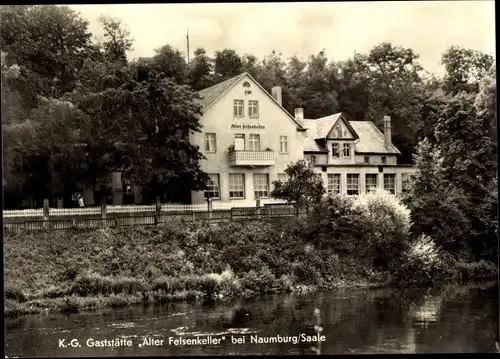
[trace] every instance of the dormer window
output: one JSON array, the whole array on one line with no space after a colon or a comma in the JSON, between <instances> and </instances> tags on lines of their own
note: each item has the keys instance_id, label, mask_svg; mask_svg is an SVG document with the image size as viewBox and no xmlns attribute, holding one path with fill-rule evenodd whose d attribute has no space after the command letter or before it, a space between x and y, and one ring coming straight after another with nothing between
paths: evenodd
<instances>
[{"instance_id":1,"label":"dormer window","mask_svg":"<svg viewBox=\"0 0 500 359\"><path fill-rule=\"evenodd\" d=\"M351 148L350 144L346 143L344 143L343 146L343 157L350 157L350 146Z\"/></svg>"},{"instance_id":2,"label":"dormer window","mask_svg":"<svg viewBox=\"0 0 500 359\"><path fill-rule=\"evenodd\" d=\"M339 144L337 143L333 143L332 146L332 156L335 157L340 157Z\"/></svg>"}]
</instances>

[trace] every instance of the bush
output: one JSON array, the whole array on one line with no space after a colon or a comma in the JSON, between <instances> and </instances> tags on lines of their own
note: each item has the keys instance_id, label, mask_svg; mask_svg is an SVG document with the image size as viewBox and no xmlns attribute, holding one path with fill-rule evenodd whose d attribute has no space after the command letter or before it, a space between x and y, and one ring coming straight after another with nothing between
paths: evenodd
<instances>
[{"instance_id":1,"label":"bush","mask_svg":"<svg viewBox=\"0 0 500 359\"><path fill-rule=\"evenodd\" d=\"M273 288L275 287L275 281L276 279L274 275L267 266L263 266L259 271L253 270L249 271L241 280L241 282L243 289L247 289L253 292L264 294L273 292Z\"/></svg>"},{"instance_id":2,"label":"bush","mask_svg":"<svg viewBox=\"0 0 500 359\"><path fill-rule=\"evenodd\" d=\"M494 263L483 260L478 261L480 262L464 263L459 262L459 269L461 276L462 280L491 280L497 276L497 267Z\"/></svg>"},{"instance_id":3,"label":"bush","mask_svg":"<svg viewBox=\"0 0 500 359\"><path fill-rule=\"evenodd\" d=\"M10 300L14 300L18 302L24 302L27 300L26 296L21 289L14 287L10 285L5 285L4 290L4 294L5 298Z\"/></svg>"},{"instance_id":4,"label":"bush","mask_svg":"<svg viewBox=\"0 0 500 359\"><path fill-rule=\"evenodd\" d=\"M375 268L388 269L390 266L406 248L408 242L411 222L409 209L400 202L398 198L384 191L360 195L354 203L354 207L359 210L362 214L359 225L363 234L363 243L357 249L362 257L373 259L373 264Z\"/></svg>"},{"instance_id":5,"label":"bush","mask_svg":"<svg viewBox=\"0 0 500 359\"><path fill-rule=\"evenodd\" d=\"M399 256L406 246L411 222L409 210L394 196L384 191L357 196L357 198L337 195L328 197L315 206L308 218L308 223L302 234L307 240L315 244L318 249L330 249L339 255L354 256L365 260L369 266L374 266L386 270Z\"/></svg>"},{"instance_id":6,"label":"bush","mask_svg":"<svg viewBox=\"0 0 500 359\"><path fill-rule=\"evenodd\" d=\"M404 252L399 265L394 272L393 279L397 284L402 285L410 284L423 285L431 284L441 278L441 272L442 264L439 250L432 239L425 235L421 235L415 242L410 245L408 249Z\"/></svg>"}]
</instances>

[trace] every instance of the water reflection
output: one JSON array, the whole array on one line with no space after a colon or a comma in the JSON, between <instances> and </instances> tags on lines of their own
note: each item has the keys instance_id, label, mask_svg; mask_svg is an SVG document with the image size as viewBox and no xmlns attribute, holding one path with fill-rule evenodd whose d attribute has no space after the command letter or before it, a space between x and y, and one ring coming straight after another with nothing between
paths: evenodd
<instances>
[{"instance_id":1,"label":"water reflection","mask_svg":"<svg viewBox=\"0 0 500 359\"><path fill-rule=\"evenodd\" d=\"M476 352L493 351L498 317L496 290L494 286L479 287L448 287L437 290L340 290L329 293L301 295L283 295L222 304L196 305L185 303L176 303L148 308L136 307L117 310L106 310L99 313L84 313L65 315L30 316L6 320L6 353L10 356L73 356L187 355L276 354L311 354L311 343L281 343L259 344L251 343L251 336L289 336L302 334L313 335L313 308L320 308L326 341L321 346L323 354L350 353L413 353L444 352ZM224 339L220 345L176 346L168 345L168 337L194 338L208 336ZM89 337L95 340L124 338L133 340L133 348L88 347L84 344ZM59 348L59 338L68 340L75 338L82 344L80 348ZM164 345L139 347L145 338L165 339ZM231 338L245 338L240 344L231 344Z\"/></svg>"}]
</instances>

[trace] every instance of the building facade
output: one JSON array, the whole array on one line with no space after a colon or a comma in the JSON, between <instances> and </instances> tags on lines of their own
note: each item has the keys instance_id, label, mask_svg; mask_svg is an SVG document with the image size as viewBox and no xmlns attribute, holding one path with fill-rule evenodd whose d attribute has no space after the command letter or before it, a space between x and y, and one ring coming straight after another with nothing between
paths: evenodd
<instances>
[{"instance_id":1,"label":"building facade","mask_svg":"<svg viewBox=\"0 0 500 359\"><path fill-rule=\"evenodd\" d=\"M384 130L383 134L371 121L349 121L340 113L317 119L305 119L303 109L298 108L292 117L282 106L281 87L272 88L272 95L266 92L249 74L245 73L199 92L202 99L203 115L201 120L202 132L191 135L191 142L198 145L206 158L202 163L202 168L210 177L209 190L205 192L192 192L192 204L204 203L207 198L237 204L254 203L259 198L262 203L273 202L269 197L273 181L286 179L285 170L288 164L304 158L311 163L315 171L323 180L327 193L336 193L350 195L362 194L380 188L399 195L407 191L414 169L411 165L397 165L397 157L402 153L392 144L390 116L384 117Z\"/></svg>"},{"instance_id":2,"label":"building facade","mask_svg":"<svg viewBox=\"0 0 500 359\"><path fill-rule=\"evenodd\" d=\"M206 159L202 161L201 169L210 175L209 191L203 192L192 192L192 204L205 203L207 197L225 202L230 201L236 206L254 202L259 198L263 203L273 202L269 197L273 181L282 179L287 165L303 158L303 146L306 130L300 123L281 106L281 88L277 87L273 89L273 97L265 90L248 74L244 73L200 92L203 115L200 121L203 132L192 134L190 139L193 144L198 145Z\"/></svg>"},{"instance_id":3,"label":"building facade","mask_svg":"<svg viewBox=\"0 0 500 359\"><path fill-rule=\"evenodd\" d=\"M414 168L409 165L397 165L397 157L401 153L391 142L391 122L389 117L384 117L384 133L369 121L348 121L342 112L317 119L306 119L302 108L295 109L293 116L283 108L281 87L274 87L271 95L246 72L199 92L202 109L201 132L190 134L191 143L197 145L206 159L202 160L200 168L210 176L207 191L191 191L191 204L206 203L208 197L213 201L229 202L234 206L255 205L258 199L262 204L280 202L270 198L273 180L286 180L285 170L290 163L306 158L313 166L314 170L322 179L327 193L352 195L361 194L380 188L398 195L407 191ZM111 183L112 204L139 204L142 200L141 187L123 180L120 172L113 172ZM97 198L93 188L83 188L86 204L93 204Z\"/></svg>"},{"instance_id":4,"label":"building facade","mask_svg":"<svg viewBox=\"0 0 500 359\"><path fill-rule=\"evenodd\" d=\"M317 119L303 119L303 109L295 109L295 116L298 121L303 123L307 130L304 143L304 156L313 166L315 171L323 180L327 193L355 195L366 193L380 188L396 195L400 195L408 191L410 182L415 170L413 166L397 164L397 157L402 153L392 144L391 133L391 120L389 116L384 116L384 134L379 130L372 121L348 121L342 113L332 115Z\"/></svg>"}]
</instances>

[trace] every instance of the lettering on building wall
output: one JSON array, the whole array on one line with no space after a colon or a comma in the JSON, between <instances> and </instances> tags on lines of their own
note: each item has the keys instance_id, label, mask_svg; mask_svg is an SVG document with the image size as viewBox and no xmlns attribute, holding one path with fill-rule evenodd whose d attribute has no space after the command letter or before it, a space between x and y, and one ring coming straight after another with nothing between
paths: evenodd
<instances>
[{"instance_id":1,"label":"lettering on building wall","mask_svg":"<svg viewBox=\"0 0 500 359\"><path fill-rule=\"evenodd\" d=\"M239 129L258 130L264 130L265 128L266 127L262 125L258 125L242 124L244 125L238 124L232 124L230 128L233 129Z\"/></svg>"}]
</instances>

